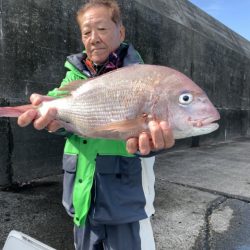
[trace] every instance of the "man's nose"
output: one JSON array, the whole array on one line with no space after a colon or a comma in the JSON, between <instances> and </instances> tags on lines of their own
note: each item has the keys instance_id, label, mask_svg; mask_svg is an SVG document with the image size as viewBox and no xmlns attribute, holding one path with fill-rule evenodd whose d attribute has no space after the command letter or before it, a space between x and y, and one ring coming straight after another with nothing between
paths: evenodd
<instances>
[{"instance_id":1,"label":"man's nose","mask_svg":"<svg viewBox=\"0 0 250 250\"><path fill-rule=\"evenodd\" d=\"M100 39L99 35L97 31L93 31L91 34L91 41L92 43L96 43L100 41Z\"/></svg>"}]
</instances>

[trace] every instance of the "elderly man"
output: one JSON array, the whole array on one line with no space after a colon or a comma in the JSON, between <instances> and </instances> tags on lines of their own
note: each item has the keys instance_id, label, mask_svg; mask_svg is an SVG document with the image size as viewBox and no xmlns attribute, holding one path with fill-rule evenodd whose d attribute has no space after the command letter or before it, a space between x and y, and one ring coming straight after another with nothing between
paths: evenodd
<instances>
[{"instance_id":1,"label":"elderly man","mask_svg":"<svg viewBox=\"0 0 250 250\"><path fill-rule=\"evenodd\" d=\"M64 176L63 203L67 211L74 219L75 248L79 250L98 249L131 250L147 249L151 250L155 249L153 234L150 222L150 217L154 211L153 205L154 195L154 174L153 170L154 158L150 152L171 147L174 143L172 133L165 121L158 123L151 120L149 124L151 134L142 133L138 138L130 138L127 142L110 140L83 138L73 134L67 134L68 138L65 147L63 161ZM143 63L141 57L131 44L124 43L125 31L121 18L119 7L115 0L91 0L77 12L77 19L82 35L82 40L85 50L82 52L68 57L65 66L68 71L60 86L62 86L74 80L92 78L118 68L137 63ZM39 129L46 128L51 131L59 130L59 126L55 118L56 111L52 109L44 116L37 118L36 110L30 110L19 117L18 122L19 126L25 126L34 120L34 128ZM58 89L54 89L45 97L34 93L31 97L31 102L36 105L50 97L56 98L58 94Z\"/></svg>"}]
</instances>

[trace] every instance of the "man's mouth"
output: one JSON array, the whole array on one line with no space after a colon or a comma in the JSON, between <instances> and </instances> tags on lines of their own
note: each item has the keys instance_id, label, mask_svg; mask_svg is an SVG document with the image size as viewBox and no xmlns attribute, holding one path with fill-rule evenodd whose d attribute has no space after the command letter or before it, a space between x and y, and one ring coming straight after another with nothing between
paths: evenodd
<instances>
[{"instance_id":1,"label":"man's mouth","mask_svg":"<svg viewBox=\"0 0 250 250\"><path fill-rule=\"evenodd\" d=\"M104 48L95 48L91 50L92 53L96 53L95 52L99 53L99 52L104 50Z\"/></svg>"}]
</instances>

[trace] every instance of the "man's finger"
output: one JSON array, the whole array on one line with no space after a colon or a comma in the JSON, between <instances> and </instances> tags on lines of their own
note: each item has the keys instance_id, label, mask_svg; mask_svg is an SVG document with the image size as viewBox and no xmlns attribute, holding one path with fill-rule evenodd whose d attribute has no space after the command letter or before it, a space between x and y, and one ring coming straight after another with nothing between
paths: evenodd
<instances>
[{"instance_id":1,"label":"man's finger","mask_svg":"<svg viewBox=\"0 0 250 250\"><path fill-rule=\"evenodd\" d=\"M61 128L62 127L60 123L57 121L55 120L53 121L47 125L47 128L49 132L54 132Z\"/></svg>"},{"instance_id":2,"label":"man's finger","mask_svg":"<svg viewBox=\"0 0 250 250\"><path fill-rule=\"evenodd\" d=\"M34 127L38 130L44 129L46 127L54 120L55 120L57 111L55 110L57 109L51 108L50 108L47 113L46 115L40 117L34 121Z\"/></svg>"},{"instance_id":3,"label":"man's finger","mask_svg":"<svg viewBox=\"0 0 250 250\"><path fill-rule=\"evenodd\" d=\"M35 93L31 95L30 97L30 101L34 106L35 104L35 106L40 104L42 101L42 96L38 94Z\"/></svg>"},{"instance_id":4,"label":"man's finger","mask_svg":"<svg viewBox=\"0 0 250 250\"><path fill-rule=\"evenodd\" d=\"M152 144L154 145L154 149L159 150L159 149L163 149L165 144L163 135L162 130L160 126L156 121L153 120L148 123L148 124L152 140Z\"/></svg>"},{"instance_id":5,"label":"man's finger","mask_svg":"<svg viewBox=\"0 0 250 250\"><path fill-rule=\"evenodd\" d=\"M126 148L128 152L128 153L133 154L137 152L138 150L138 138L129 138L126 143Z\"/></svg>"},{"instance_id":6,"label":"man's finger","mask_svg":"<svg viewBox=\"0 0 250 250\"><path fill-rule=\"evenodd\" d=\"M34 94L31 95L30 98L31 103L35 106L37 106L41 104L41 102L46 101L48 101L54 99L53 97L47 96L42 95L34 93Z\"/></svg>"},{"instance_id":7,"label":"man's finger","mask_svg":"<svg viewBox=\"0 0 250 250\"><path fill-rule=\"evenodd\" d=\"M169 148L173 146L175 143L175 142L172 130L169 126L168 122L164 121L161 121L160 124L160 126L164 140L164 146L165 148Z\"/></svg>"},{"instance_id":8,"label":"man's finger","mask_svg":"<svg viewBox=\"0 0 250 250\"><path fill-rule=\"evenodd\" d=\"M141 133L139 136L139 150L142 155L146 155L150 153L151 149L150 147L150 143L149 136L145 133Z\"/></svg>"},{"instance_id":9,"label":"man's finger","mask_svg":"<svg viewBox=\"0 0 250 250\"><path fill-rule=\"evenodd\" d=\"M31 109L27 111L21 115L19 117L17 122L20 127L24 127L30 124L35 119L37 115L37 111L32 109Z\"/></svg>"}]
</instances>

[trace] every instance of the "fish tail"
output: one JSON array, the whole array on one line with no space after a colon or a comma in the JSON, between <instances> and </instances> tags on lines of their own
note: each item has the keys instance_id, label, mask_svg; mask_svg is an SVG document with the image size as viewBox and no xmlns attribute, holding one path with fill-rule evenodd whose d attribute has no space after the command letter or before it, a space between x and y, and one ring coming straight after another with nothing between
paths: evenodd
<instances>
[{"instance_id":1,"label":"fish tail","mask_svg":"<svg viewBox=\"0 0 250 250\"><path fill-rule=\"evenodd\" d=\"M18 117L26 111L30 109L34 109L34 106L30 104L26 105L11 107L0 107L0 117Z\"/></svg>"}]
</instances>

